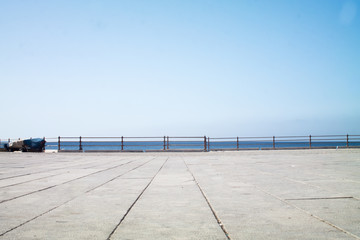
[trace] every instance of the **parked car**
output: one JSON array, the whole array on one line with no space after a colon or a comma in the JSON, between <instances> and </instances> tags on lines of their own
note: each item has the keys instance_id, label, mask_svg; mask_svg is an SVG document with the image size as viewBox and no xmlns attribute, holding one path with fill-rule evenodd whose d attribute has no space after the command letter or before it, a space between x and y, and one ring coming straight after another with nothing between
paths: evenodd
<instances>
[{"instance_id":1,"label":"parked car","mask_svg":"<svg viewBox=\"0 0 360 240\"><path fill-rule=\"evenodd\" d=\"M24 145L23 149L22 149L23 151L32 152L41 152L45 150L45 143L46 143L45 139L39 138L35 138L31 139L27 139L23 141Z\"/></svg>"},{"instance_id":2,"label":"parked car","mask_svg":"<svg viewBox=\"0 0 360 240\"><path fill-rule=\"evenodd\" d=\"M21 139L18 140L9 142L8 149L9 147L9 151L13 152L14 151L18 151L22 150L24 142L23 144L23 140L19 140Z\"/></svg>"},{"instance_id":3,"label":"parked car","mask_svg":"<svg viewBox=\"0 0 360 240\"><path fill-rule=\"evenodd\" d=\"M9 151L13 152L13 151L32 152L40 152L44 151L46 142L44 139L40 138L30 138L32 139L19 140L10 142L8 146Z\"/></svg>"},{"instance_id":4,"label":"parked car","mask_svg":"<svg viewBox=\"0 0 360 240\"><path fill-rule=\"evenodd\" d=\"M8 151L8 143L1 143L0 141L0 151Z\"/></svg>"}]
</instances>

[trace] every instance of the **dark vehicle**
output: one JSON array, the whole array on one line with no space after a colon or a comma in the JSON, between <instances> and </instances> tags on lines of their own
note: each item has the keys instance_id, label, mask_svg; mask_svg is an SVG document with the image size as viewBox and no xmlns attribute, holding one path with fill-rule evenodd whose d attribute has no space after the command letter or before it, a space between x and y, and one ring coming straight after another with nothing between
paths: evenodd
<instances>
[{"instance_id":1,"label":"dark vehicle","mask_svg":"<svg viewBox=\"0 0 360 240\"><path fill-rule=\"evenodd\" d=\"M44 151L46 141L44 139L40 138L32 138L30 139L20 140L12 142L9 143L8 150L12 152L14 151L31 152L40 152Z\"/></svg>"},{"instance_id":2,"label":"dark vehicle","mask_svg":"<svg viewBox=\"0 0 360 240\"><path fill-rule=\"evenodd\" d=\"M23 146L22 151L29 152L40 152L44 151L45 147L45 145L46 141L44 139L40 138L35 138L33 139L29 139L23 140Z\"/></svg>"},{"instance_id":3,"label":"dark vehicle","mask_svg":"<svg viewBox=\"0 0 360 240\"><path fill-rule=\"evenodd\" d=\"M20 151L23 147L23 140L22 140L18 139L20 140L14 141L9 142L8 149L8 150L12 152L16 151Z\"/></svg>"},{"instance_id":4,"label":"dark vehicle","mask_svg":"<svg viewBox=\"0 0 360 240\"><path fill-rule=\"evenodd\" d=\"M1 143L0 141L0 152L3 151L8 151L8 144L6 143Z\"/></svg>"}]
</instances>

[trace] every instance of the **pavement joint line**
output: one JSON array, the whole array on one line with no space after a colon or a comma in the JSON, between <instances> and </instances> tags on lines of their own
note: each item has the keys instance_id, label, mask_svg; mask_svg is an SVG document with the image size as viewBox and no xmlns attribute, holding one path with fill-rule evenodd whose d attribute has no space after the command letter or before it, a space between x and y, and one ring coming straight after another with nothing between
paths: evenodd
<instances>
[{"instance_id":1,"label":"pavement joint line","mask_svg":"<svg viewBox=\"0 0 360 240\"><path fill-rule=\"evenodd\" d=\"M40 173L49 172L63 169L76 167L77 166L83 165L86 163L82 163L78 164L70 166L55 168L54 169L41 171L35 172L24 174L13 176L8 177L0 178L0 180L4 180L14 178L26 176ZM92 167L94 167L99 166L104 164L97 164ZM123 160L127 159L128 158L124 158Z\"/></svg>"},{"instance_id":2,"label":"pavement joint line","mask_svg":"<svg viewBox=\"0 0 360 240\"><path fill-rule=\"evenodd\" d=\"M133 177L125 178L127 177L123 178L120 179L151 179L151 177L138 177L140 178Z\"/></svg>"},{"instance_id":3,"label":"pavement joint line","mask_svg":"<svg viewBox=\"0 0 360 240\"><path fill-rule=\"evenodd\" d=\"M326 177L327 178L331 178L335 180L340 180L349 182L360 183L360 181L353 180L351 179L336 177L331 176L323 174L319 174L311 173L314 174L316 176Z\"/></svg>"},{"instance_id":4,"label":"pavement joint line","mask_svg":"<svg viewBox=\"0 0 360 240\"><path fill-rule=\"evenodd\" d=\"M293 182L302 184L317 188L325 191L331 193L337 193L342 195L346 195L345 194L337 191L331 191L316 185L308 183L304 181L298 180L293 179L286 176L284 176L277 174L269 172L268 172L254 168L250 168L252 169L259 172L263 174L269 174L267 175L277 176ZM360 200L360 198L352 196L350 197L353 198L357 200ZM322 175L325 176L326 178L326 175ZM315 174L313 175L318 175L316 174ZM318 176L320 176L319 174ZM356 182L355 180L354 182Z\"/></svg>"},{"instance_id":5,"label":"pavement joint line","mask_svg":"<svg viewBox=\"0 0 360 240\"><path fill-rule=\"evenodd\" d=\"M285 201L296 200L327 200L342 199L354 199L354 197L350 196L345 196L343 197L326 197L310 198L304 198L288 199L284 199Z\"/></svg>"},{"instance_id":6,"label":"pavement joint line","mask_svg":"<svg viewBox=\"0 0 360 240\"><path fill-rule=\"evenodd\" d=\"M356 239L360 239L360 237L338 226L320 217L293 204L263 189L254 184L248 183L249 184L268 195L269 195L288 205L301 211L318 220L340 231L351 236L352 237Z\"/></svg>"},{"instance_id":7,"label":"pavement joint line","mask_svg":"<svg viewBox=\"0 0 360 240\"><path fill-rule=\"evenodd\" d=\"M46 211L26 221L6 231L2 233L0 233L0 237L3 236L8 233L28 223L48 213L69 202L73 200L79 196L77 196L65 202Z\"/></svg>"},{"instance_id":8,"label":"pavement joint line","mask_svg":"<svg viewBox=\"0 0 360 240\"><path fill-rule=\"evenodd\" d=\"M135 200L130 206L124 215L120 220L119 222L112 231L109 235L106 240L110 240L112 236L113 235L124 220L131 210L135 205L140 198L150 185L158 174L162 169L166 162L168 161L169 157L164 161L164 162L157 172L155 174L151 179L150 181L145 187Z\"/></svg>"},{"instance_id":9,"label":"pavement joint line","mask_svg":"<svg viewBox=\"0 0 360 240\"><path fill-rule=\"evenodd\" d=\"M66 172L62 172L64 173L60 173L47 176L39 178L37 178L26 181L12 184L3 186L1 187L0 188L3 188L10 187L22 184L31 182L42 179L49 178L56 176L63 175L61 174L66 174ZM98 164L94 166L92 167L94 167L102 165L103 164ZM32 174L28 174L30 175L37 174L37 173L30 173ZM6 179L0 179L1 180L5 180L9 178L4 178ZM53 171L54 170L50 170L49 172ZM83 168L86 169L88 168ZM58 170L60 169L55 169ZM90 166L89 168L91 168ZM39 173L41 172L37 172Z\"/></svg>"},{"instance_id":10,"label":"pavement joint line","mask_svg":"<svg viewBox=\"0 0 360 240\"><path fill-rule=\"evenodd\" d=\"M86 175L63 182L59 184L57 184L50 186L34 191L24 194L11 198L0 201L0 204L13 200L30 195L36 193L44 191L52 188L66 184L83 178L106 171L128 164L135 161L136 160L134 160L114 166L109 168L100 170Z\"/></svg>"},{"instance_id":11,"label":"pavement joint line","mask_svg":"<svg viewBox=\"0 0 360 240\"><path fill-rule=\"evenodd\" d=\"M49 172L59 170L61 169L65 169L70 166L65 166L67 167L53 168L55 169L41 171L35 172L24 174L13 176L8 177L0 178L0 180L4 180L14 178L26 176L40 173ZM81 164L77 164L79 165L83 164L82 162ZM76 166L78 165L73 165Z\"/></svg>"},{"instance_id":12,"label":"pavement joint line","mask_svg":"<svg viewBox=\"0 0 360 240\"><path fill-rule=\"evenodd\" d=\"M194 183L195 182L204 198L206 201L210 209L218 224L222 230L228 240L231 240L231 238L229 234L221 220L218 216L215 210L212 206L210 202L205 193L196 179L194 175L190 169L189 168L187 164L184 159L182 159L184 163L187 168L188 172L192 175L193 179Z\"/></svg>"},{"instance_id":13,"label":"pavement joint line","mask_svg":"<svg viewBox=\"0 0 360 240\"><path fill-rule=\"evenodd\" d=\"M36 216L18 225L2 233L0 233L0 237L32 221L54 210L66 204L82 195L83 193L80 194L70 199L57 206L54 207ZM114 178L110 180L105 183L99 185L85 192L85 194L86 194L118 178L140 167L155 159L156 158L154 158L134 168L129 170L126 172L121 174ZM132 160L131 162L133 162Z\"/></svg>"},{"instance_id":14,"label":"pavement joint line","mask_svg":"<svg viewBox=\"0 0 360 240\"><path fill-rule=\"evenodd\" d=\"M24 174L9 177L1 178L0 179L1 180L5 180L5 179L21 177L25 176L30 175L47 172L50 172L63 169L69 168L73 168L78 167L82 165L87 165L90 163L86 162L82 162L73 165L69 165L64 167L60 167L54 168L50 170L39 171L37 172L32 172ZM88 168L94 167L101 166L99 165L104 165L104 162L100 164L96 164ZM111 161L109 161L105 163L105 164L113 162ZM128 157L123 159L124 160L128 159ZM67 161L63 162L66 163L70 163ZM33 166L33 168L37 167L39 166ZM91 162L94 163L96 163L96 161ZM78 159L77 157L76 159Z\"/></svg>"},{"instance_id":15,"label":"pavement joint line","mask_svg":"<svg viewBox=\"0 0 360 240\"><path fill-rule=\"evenodd\" d=\"M97 186L96 188L100 187L118 178L119 178L124 175L143 166L149 162L155 159L156 158L153 158L149 160L144 163L137 166L131 169L126 172L111 179L102 184ZM95 189L91 189L85 192L86 193L87 193Z\"/></svg>"},{"instance_id":16,"label":"pavement joint line","mask_svg":"<svg viewBox=\"0 0 360 240\"><path fill-rule=\"evenodd\" d=\"M4 180L14 178L25 176L32 175L33 174L46 172L48 171L40 171L42 172L31 173L23 174L9 177L1 178L0 179L0 180ZM56 168L55 170L57 170Z\"/></svg>"},{"instance_id":17,"label":"pavement joint line","mask_svg":"<svg viewBox=\"0 0 360 240\"><path fill-rule=\"evenodd\" d=\"M43 179L52 177L57 176L64 174L66 173L58 173L60 174L56 174L47 176L34 179L18 183L8 185L2 186L1 185L0 189L3 188L14 186L26 183L32 182L34 181Z\"/></svg>"}]
</instances>

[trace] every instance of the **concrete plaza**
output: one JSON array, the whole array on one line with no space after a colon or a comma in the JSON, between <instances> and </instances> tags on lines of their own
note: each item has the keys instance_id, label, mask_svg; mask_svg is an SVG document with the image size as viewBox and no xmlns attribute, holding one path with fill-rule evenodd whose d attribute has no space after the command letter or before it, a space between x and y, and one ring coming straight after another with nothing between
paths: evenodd
<instances>
[{"instance_id":1,"label":"concrete plaza","mask_svg":"<svg viewBox=\"0 0 360 240\"><path fill-rule=\"evenodd\" d=\"M0 153L0 239L182 239L356 239L360 239L360 149L336 149L331 150L273 150L226 152L175 153L169 152L149 153Z\"/></svg>"}]
</instances>

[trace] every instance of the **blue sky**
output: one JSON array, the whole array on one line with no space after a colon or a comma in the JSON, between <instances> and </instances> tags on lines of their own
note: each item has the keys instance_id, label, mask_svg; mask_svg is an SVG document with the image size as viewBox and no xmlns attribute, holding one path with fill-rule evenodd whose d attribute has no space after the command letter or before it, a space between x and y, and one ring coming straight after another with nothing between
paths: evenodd
<instances>
[{"instance_id":1,"label":"blue sky","mask_svg":"<svg viewBox=\"0 0 360 240\"><path fill-rule=\"evenodd\" d=\"M2 101L0 137L83 136L156 136L161 135L256 136L326 134L360 134L360 1L335 0L301 1L283 0L265 1L198 1L194 0L170 1L68 1L0 0L0 92Z\"/></svg>"}]
</instances>

